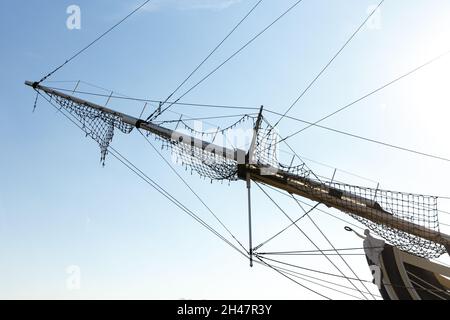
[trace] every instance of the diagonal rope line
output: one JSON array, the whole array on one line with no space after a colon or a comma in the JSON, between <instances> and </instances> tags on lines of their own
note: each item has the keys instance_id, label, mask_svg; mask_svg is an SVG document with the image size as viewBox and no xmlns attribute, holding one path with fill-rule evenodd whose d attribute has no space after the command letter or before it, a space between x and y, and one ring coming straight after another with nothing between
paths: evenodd
<instances>
[{"instance_id":1,"label":"diagonal rope line","mask_svg":"<svg viewBox=\"0 0 450 320\"><path fill-rule=\"evenodd\" d=\"M353 33L350 37L344 44L329 61L321 70L290 106L278 120L273 127L274 129L282 120L300 100L309 90L322 75L327 69L341 53L359 32L363 27L372 17L378 10L382 4L383 4L384 0L382 0L374 9L365 19Z\"/></svg>"},{"instance_id":2,"label":"diagonal rope line","mask_svg":"<svg viewBox=\"0 0 450 320\"><path fill-rule=\"evenodd\" d=\"M179 98L174 101L177 103L184 97L197 87L217 71L224 65L236 56L263 34L275 24L292 10L299 4L304 0L299 0L296 2L279 16L266 27L252 38L239 49L210 72L194 85L189 89L182 94ZM165 111L169 109L174 103L172 103L158 114L162 114Z\"/></svg>"},{"instance_id":3,"label":"diagonal rope line","mask_svg":"<svg viewBox=\"0 0 450 320\"><path fill-rule=\"evenodd\" d=\"M292 223L293 221L289 215L279 206L277 202L273 200L273 198L259 185L260 184L255 182L256 184L259 188L275 205ZM294 225L314 246L318 250L322 253L321 249L317 246L315 242L300 228L299 229L298 225L294 224ZM331 259L331 258L326 255L323 255L331 264L334 268L338 270L338 272L342 274L342 276L346 277L346 276L342 271ZM360 291L361 295L366 299L368 299L366 297L356 285L349 279L348 278L349 283L353 286Z\"/></svg>"},{"instance_id":4,"label":"diagonal rope line","mask_svg":"<svg viewBox=\"0 0 450 320\"><path fill-rule=\"evenodd\" d=\"M144 98L130 97L122 95L109 95L98 93L86 91L75 90L56 87L49 86L49 88L60 91L69 92L85 95L101 97L109 97L112 99L124 100L128 100L140 102L161 103L163 101L152 99ZM260 110L260 107L244 106L223 105L217 104L208 104L194 103L182 102L168 101L167 103L174 105L186 106L195 107L212 108L227 109L252 110ZM108 90L111 92L112 90Z\"/></svg>"},{"instance_id":5,"label":"diagonal rope line","mask_svg":"<svg viewBox=\"0 0 450 320\"><path fill-rule=\"evenodd\" d=\"M325 116L305 127L287 136L281 140L277 142L277 144L294 136L298 134L339 113L345 110L363 100L379 92L384 89L405 78L413 74L431 64L437 61L450 53L450 50L449 50L431 59L417 67L413 69L408 72L401 75L387 83L373 90L361 97L348 104Z\"/></svg>"},{"instance_id":6,"label":"diagonal rope line","mask_svg":"<svg viewBox=\"0 0 450 320\"><path fill-rule=\"evenodd\" d=\"M301 254L316 253L320 253L320 251L325 252L329 252L338 250L339 251L348 251L363 250L367 248L360 247L356 247L354 248L335 248L331 249L313 250L304 250L288 251L268 252L260 252L257 254L264 255L292 255ZM383 247L376 247L366 247L369 248L384 248Z\"/></svg>"},{"instance_id":7,"label":"diagonal rope line","mask_svg":"<svg viewBox=\"0 0 450 320\"><path fill-rule=\"evenodd\" d=\"M179 85L161 104L160 107L164 106L173 95L195 74L204 64L222 45L239 27L252 13L261 3L264 0L259 0L242 19L233 28L219 44L204 58L201 62Z\"/></svg>"},{"instance_id":8,"label":"diagonal rope line","mask_svg":"<svg viewBox=\"0 0 450 320\"><path fill-rule=\"evenodd\" d=\"M293 222L271 237L265 241L258 245L252 250L255 251L259 249L266 244L281 234L295 224L296 224L302 219L316 208L319 204L318 202L317 204L308 211L306 212L301 216Z\"/></svg>"},{"instance_id":9,"label":"diagonal rope line","mask_svg":"<svg viewBox=\"0 0 450 320\"><path fill-rule=\"evenodd\" d=\"M336 133L354 138L387 147L415 154L448 162L450 162L450 159L440 156L404 147L385 142L378 140L365 137L355 134L325 126L312 122L297 118L289 116L284 116L289 119L322 129ZM280 113L269 110L264 110L270 113L277 115L280 115ZM343 170L339 170L343 172Z\"/></svg>"},{"instance_id":10,"label":"diagonal rope line","mask_svg":"<svg viewBox=\"0 0 450 320\"><path fill-rule=\"evenodd\" d=\"M170 163L161 153L150 141L142 132L140 129L138 130L141 135L153 149L171 169L174 173L183 183L193 194L220 224L229 234L239 245L244 251L248 253L247 250L231 231L225 225L212 210L204 201L193 189L186 181L175 169Z\"/></svg>"},{"instance_id":11,"label":"diagonal rope line","mask_svg":"<svg viewBox=\"0 0 450 320\"><path fill-rule=\"evenodd\" d=\"M151 0L147 0L144 2L126 16L95 39L86 46L77 52L63 63L48 74L38 81L38 83L40 83L44 81L55 73L69 63L80 55L113 30L124 22L142 8L148 4Z\"/></svg>"},{"instance_id":12,"label":"diagonal rope line","mask_svg":"<svg viewBox=\"0 0 450 320\"><path fill-rule=\"evenodd\" d=\"M321 229L316 223L310 215L307 215L308 218L319 232L325 239L330 245L333 249L334 251L340 258L352 273L357 279L360 279L354 270L345 259L334 246L327 236L324 233ZM294 200L297 204L302 210L302 211L306 212L306 211L293 195L291 195ZM370 292L366 285L360 280L359 281L363 286L366 290ZM374 299L375 299L374 295L370 293L373 298Z\"/></svg>"}]
</instances>

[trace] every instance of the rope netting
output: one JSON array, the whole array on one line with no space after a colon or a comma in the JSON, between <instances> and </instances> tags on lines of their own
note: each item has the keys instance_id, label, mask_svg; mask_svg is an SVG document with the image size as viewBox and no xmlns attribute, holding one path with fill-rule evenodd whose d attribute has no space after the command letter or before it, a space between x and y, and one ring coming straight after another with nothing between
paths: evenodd
<instances>
[{"instance_id":1,"label":"rope netting","mask_svg":"<svg viewBox=\"0 0 450 320\"><path fill-rule=\"evenodd\" d=\"M237 162L232 159L227 158L217 154L213 154L205 150L198 146L192 146L182 143L157 137L157 139L162 140L162 148L170 150L175 161L186 168L186 170L190 170L191 174L195 172L202 178L213 180L222 180L237 181Z\"/></svg>"},{"instance_id":2,"label":"rope netting","mask_svg":"<svg viewBox=\"0 0 450 320\"><path fill-rule=\"evenodd\" d=\"M124 133L128 134L132 131L134 127L122 121L119 116L104 112L59 96L51 94L47 94L52 99L62 108L72 115L81 125L84 132L99 144L101 155L101 161L104 166L106 157L108 153L108 148L114 136L114 129L118 129Z\"/></svg>"},{"instance_id":3,"label":"rope netting","mask_svg":"<svg viewBox=\"0 0 450 320\"><path fill-rule=\"evenodd\" d=\"M311 173L311 172L302 160L300 164L292 165L294 164L285 165L279 161L278 147L280 139L279 135L266 119L262 118L265 121L261 122L257 131L257 135L254 159L257 164L263 166L269 166L277 170L281 170L297 176L308 177Z\"/></svg>"},{"instance_id":4,"label":"rope netting","mask_svg":"<svg viewBox=\"0 0 450 320\"><path fill-rule=\"evenodd\" d=\"M349 185L335 182L319 180L305 164L295 165L284 165L278 162L278 153L276 147L279 143L280 136L266 120L258 130L255 158L260 165L269 165L287 174L302 183L298 185L301 190L324 202L338 198L344 201L349 214L385 240L402 250L424 258L436 258L446 252L445 245L408 233L418 226L425 230L423 236L432 237L439 232L439 225L437 205L437 197L390 191ZM389 226L394 221L401 220L405 226L405 232ZM381 213L385 219L382 223L374 223L376 213ZM350 213L356 210L364 214L366 218Z\"/></svg>"},{"instance_id":5,"label":"rope netting","mask_svg":"<svg viewBox=\"0 0 450 320\"><path fill-rule=\"evenodd\" d=\"M186 141L181 142L177 139L172 137L171 139L161 137L155 135L155 139L160 140L162 144L162 148L171 151L172 155L174 161L183 166L192 173L196 172L202 178L212 180L221 180L236 181L238 178L237 174L238 170L238 161L231 157L227 157L223 155L221 146L217 145L219 149L204 148L202 141L211 146L227 136L231 130L235 129L239 126L249 122L253 125L255 119L247 114L232 124L222 129L218 128L211 131L201 131L193 128L183 120L177 121L177 129L180 124L182 131L187 133L195 139L197 143L190 144L186 144Z\"/></svg>"},{"instance_id":6,"label":"rope netting","mask_svg":"<svg viewBox=\"0 0 450 320\"><path fill-rule=\"evenodd\" d=\"M445 246L439 243L409 233L418 226L422 227L424 233L423 236L432 237L440 230L439 223L437 205L437 197L398 192L354 186L340 183L333 183L331 182L327 184L332 188L331 194L345 200L356 210L362 211L368 218L364 218L354 214L349 214L354 218L391 244L402 250L424 258L436 258L446 252ZM398 221L399 218L407 228L403 231L390 227L394 221ZM375 223L375 212L380 213L384 213L385 221L380 223ZM336 194L338 189L341 194Z\"/></svg>"}]
</instances>

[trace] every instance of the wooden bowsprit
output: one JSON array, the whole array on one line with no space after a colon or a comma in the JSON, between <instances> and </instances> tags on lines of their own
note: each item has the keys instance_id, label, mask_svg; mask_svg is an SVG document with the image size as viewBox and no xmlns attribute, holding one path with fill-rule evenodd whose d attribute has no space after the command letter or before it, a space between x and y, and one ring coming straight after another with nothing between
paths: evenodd
<instances>
[{"instance_id":1,"label":"wooden bowsprit","mask_svg":"<svg viewBox=\"0 0 450 320\"><path fill-rule=\"evenodd\" d=\"M89 111L95 113L95 118L104 121L110 129L127 127L142 129L177 147L182 152L189 150L191 155L206 155L216 163L204 163L200 160L192 166L205 166L208 172L219 171L214 177L232 180L239 179L247 182L248 194L250 261L252 265L252 245L250 191L250 181L254 181L283 190L291 194L295 194L337 209L346 213L373 228L377 234L394 243L401 249L426 258L437 257L444 253L450 245L450 236L439 231L439 225L437 219L436 198L419 195L371 189L331 182L327 183L315 180L304 174L294 174L284 167L277 167L260 161L259 156L256 151L258 142L258 129L261 125L262 113L261 109L254 130L254 134L249 152L241 149L229 149L177 131L166 128L145 120L139 119L32 82L26 81L27 85L54 98L57 103L66 108L84 121L83 117L89 119ZM394 208L389 203L394 200L408 202L407 208L414 212L407 212L406 208ZM77 112L77 108L84 108L82 112ZM430 220L427 224L417 222ZM408 241L411 242L410 248L406 246ZM112 139L112 135L108 135L107 139ZM108 146L109 141L102 147ZM399 238L397 243L395 237Z\"/></svg>"}]
</instances>

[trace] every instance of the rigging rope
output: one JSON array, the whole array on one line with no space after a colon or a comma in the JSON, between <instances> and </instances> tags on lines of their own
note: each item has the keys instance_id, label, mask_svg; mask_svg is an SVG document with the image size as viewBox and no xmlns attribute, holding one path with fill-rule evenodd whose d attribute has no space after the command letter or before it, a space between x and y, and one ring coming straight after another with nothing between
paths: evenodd
<instances>
[{"instance_id":1,"label":"rigging rope","mask_svg":"<svg viewBox=\"0 0 450 320\"><path fill-rule=\"evenodd\" d=\"M316 205L312 207L309 211L306 212L301 216L293 222L291 223L280 231L275 234L269 238L265 241L258 245L253 249L255 251L259 249L272 240L281 234L295 224L301 220L307 215L315 209L319 204L318 202Z\"/></svg>"},{"instance_id":2,"label":"rigging rope","mask_svg":"<svg viewBox=\"0 0 450 320\"><path fill-rule=\"evenodd\" d=\"M355 134L340 130L318 124L317 122L312 122L308 121L298 118L287 116L285 117L298 122L304 123L308 125L302 130L306 130L312 126L329 131L361 140L362 140L383 146L411 153L422 156L444 161L450 162L450 159L442 156L439 156L424 152L404 147L385 142L378 140L365 137ZM265 110L268 112L273 114L280 115L280 113L269 110ZM298 133L294 133L294 134L286 137L285 140L289 138ZM297 132L300 133L301 131Z\"/></svg>"},{"instance_id":3,"label":"rigging rope","mask_svg":"<svg viewBox=\"0 0 450 320\"><path fill-rule=\"evenodd\" d=\"M356 247L352 248L335 248L331 249L313 250L306 250L288 251L268 252L258 252L258 254L263 255L291 255L315 253L320 253L320 251L324 252L339 251L350 251L361 250L379 248L385 248L383 247L365 247L367 248L361 247Z\"/></svg>"},{"instance_id":4,"label":"rigging rope","mask_svg":"<svg viewBox=\"0 0 450 320\"><path fill-rule=\"evenodd\" d=\"M147 0L144 2L122 19L107 30L86 46L77 52L72 56L59 66L57 67L45 76L41 78L42 79L37 82L37 85L46 80L59 70L69 63L100 40L109 33L124 22L142 8L148 4L151 0Z\"/></svg>"},{"instance_id":5,"label":"rigging rope","mask_svg":"<svg viewBox=\"0 0 450 320\"><path fill-rule=\"evenodd\" d=\"M283 140L277 141L279 143L294 136L327 119L345 110L359 102L375 94L384 89L405 78L413 74L427 66L437 61L450 53L450 50L445 52L424 63L408 72L373 90L361 97L348 104L325 116L303 128L287 136ZM450 161L450 160L444 158L436 157L446 161ZM421 155L426 155L425 153Z\"/></svg>"}]
</instances>

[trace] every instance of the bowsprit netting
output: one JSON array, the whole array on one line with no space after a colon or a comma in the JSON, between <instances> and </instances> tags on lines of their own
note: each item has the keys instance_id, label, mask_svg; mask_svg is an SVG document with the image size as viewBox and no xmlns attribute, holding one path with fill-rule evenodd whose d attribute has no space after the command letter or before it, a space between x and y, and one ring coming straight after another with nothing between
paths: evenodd
<instances>
[{"instance_id":1,"label":"bowsprit netting","mask_svg":"<svg viewBox=\"0 0 450 320\"><path fill-rule=\"evenodd\" d=\"M439 225L437 205L437 197L390 191L355 186L339 183L329 182L328 185L334 190L332 194L336 194L336 190L342 192L339 196L344 199L353 204L355 209L366 211L368 219L352 214L350 215L390 243L402 250L424 258L436 258L447 251L443 245L403 231L388 226L389 220L400 219L404 221L406 225L411 224L411 229L416 225L430 231L428 234L432 235L431 231L439 232ZM388 217L386 223L376 223L369 219L373 213L372 209L376 209L386 213ZM324 195L325 198L330 195Z\"/></svg>"},{"instance_id":2,"label":"bowsprit netting","mask_svg":"<svg viewBox=\"0 0 450 320\"><path fill-rule=\"evenodd\" d=\"M214 154L204 150L200 147L187 145L182 143L171 140L161 139L162 141L163 148L170 150L175 161L185 167L186 170L191 169L191 175L194 171L202 177L206 179L215 180L222 180L237 181L237 161L221 156L223 155Z\"/></svg>"},{"instance_id":3,"label":"bowsprit netting","mask_svg":"<svg viewBox=\"0 0 450 320\"><path fill-rule=\"evenodd\" d=\"M176 139L170 139L158 136L154 137L162 142L162 148L171 151L173 160L183 166L192 173L195 172L203 178L212 180L223 180L234 181L238 180L237 172L238 170L238 163L235 159L223 156L221 152L211 152L211 149L206 149L202 148L202 144L195 144L193 145L180 142ZM211 131L201 131L194 129L182 120L176 122L182 125L187 132L194 138L205 142L211 145L221 138L225 138L228 136L233 136L230 131L247 122L254 123L254 118L248 115L245 115L237 121L223 129L218 129Z\"/></svg>"},{"instance_id":4,"label":"bowsprit netting","mask_svg":"<svg viewBox=\"0 0 450 320\"><path fill-rule=\"evenodd\" d=\"M311 172L302 160L300 164L294 165L286 165L279 162L278 147L280 137L278 133L264 117L263 119L265 123L261 122L259 128L257 128L257 137L254 158L257 164L264 166L269 166L278 170L281 170L297 176L308 177L311 173Z\"/></svg>"},{"instance_id":5,"label":"bowsprit netting","mask_svg":"<svg viewBox=\"0 0 450 320\"><path fill-rule=\"evenodd\" d=\"M84 132L99 144L101 152L101 161L104 166L106 157L108 153L108 148L114 136L114 129L116 128L127 134L131 132L134 127L128 124L123 122L119 116L103 112L83 104L77 103L71 100L60 97L56 95L46 94L52 99L62 108L72 115L81 125Z\"/></svg>"},{"instance_id":6,"label":"bowsprit netting","mask_svg":"<svg viewBox=\"0 0 450 320\"><path fill-rule=\"evenodd\" d=\"M426 258L436 258L446 252L445 246L439 243L425 239L407 232L399 230L389 226L391 220L402 220L410 230L418 226L429 231L428 236L433 236L432 232L439 232L439 224L437 206L437 197L381 190L350 185L329 181L320 181L304 163L295 166L279 164L277 147L279 139L278 135L266 120L264 125L259 127L255 155L258 164L271 166L287 174L295 180L299 181L302 190L327 204L327 200L338 198L345 201L346 208L351 210L344 210L349 214L388 242L402 250ZM383 223L376 223L370 219L374 209L386 214L387 220ZM367 218L350 213L361 210ZM315 179L309 177L314 175Z\"/></svg>"},{"instance_id":7,"label":"bowsprit netting","mask_svg":"<svg viewBox=\"0 0 450 320\"><path fill-rule=\"evenodd\" d=\"M279 167L278 156L278 150L277 146L278 136L277 132L266 122L260 124L259 128L257 128L257 136L255 150L254 159L256 163L261 165L270 166L277 168Z\"/></svg>"}]
</instances>

